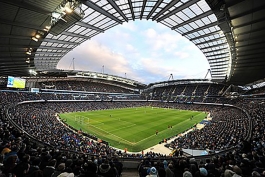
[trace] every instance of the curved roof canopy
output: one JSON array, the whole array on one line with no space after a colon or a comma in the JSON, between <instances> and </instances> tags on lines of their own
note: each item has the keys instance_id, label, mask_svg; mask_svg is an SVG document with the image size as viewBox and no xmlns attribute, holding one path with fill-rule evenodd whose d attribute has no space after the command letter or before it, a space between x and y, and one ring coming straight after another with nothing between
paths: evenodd
<instances>
[{"instance_id":1,"label":"curved roof canopy","mask_svg":"<svg viewBox=\"0 0 265 177\"><path fill-rule=\"evenodd\" d=\"M41 75L50 71L56 71L56 66L60 59L70 51L85 41L115 26L131 20L142 19L152 20L162 24L179 33L195 44L204 54L209 62L213 81L225 81L237 84L244 84L252 82L265 77L265 60L263 59L265 52L264 48L265 44L265 1L255 0L145 0L138 1L134 0L50 0L46 1L36 0L0 0L0 16L0 59L1 63L0 68L1 75L26 76L38 73ZM29 69L33 70L30 74Z\"/></svg>"}]
</instances>

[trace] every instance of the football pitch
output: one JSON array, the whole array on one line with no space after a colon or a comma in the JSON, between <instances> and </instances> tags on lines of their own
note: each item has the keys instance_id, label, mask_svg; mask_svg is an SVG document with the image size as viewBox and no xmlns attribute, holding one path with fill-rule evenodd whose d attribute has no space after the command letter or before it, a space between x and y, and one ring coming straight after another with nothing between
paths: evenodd
<instances>
[{"instance_id":1,"label":"football pitch","mask_svg":"<svg viewBox=\"0 0 265 177\"><path fill-rule=\"evenodd\" d=\"M129 152L139 152L157 144L164 139L174 136L190 128L195 124L198 123L205 118L206 114L203 112L172 109L152 107L136 107L134 108L113 109L105 110L101 110L85 112L77 112L60 114L60 118L68 124L78 130L94 135L99 138L108 142L112 146L121 149L127 148Z\"/></svg>"}]
</instances>

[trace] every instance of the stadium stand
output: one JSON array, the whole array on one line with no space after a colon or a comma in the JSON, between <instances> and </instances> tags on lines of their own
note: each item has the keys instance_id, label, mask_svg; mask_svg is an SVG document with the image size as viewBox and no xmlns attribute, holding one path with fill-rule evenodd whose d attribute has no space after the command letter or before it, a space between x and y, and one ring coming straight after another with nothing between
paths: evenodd
<instances>
[{"instance_id":1,"label":"stadium stand","mask_svg":"<svg viewBox=\"0 0 265 177\"><path fill-rule=\"evenodd\" d=\"M265 176L265 144L264 67L264 41L265 1L251 0L221 0L137 1L108 1L74 0L30 1L0 0L0 19L0 58L1 62L0 71L0 177L81 177L86 176L97 177L170 176L200 177L205 176L213 177ZM56 66L62 57L85 41L119 24L138 19L149 19L162 24L177 32L191 41L202 51L209 63L212 80L203 79L181 80L170 80L146 85L130 79L91 71L57 70ZM182 136L169 137L165 146L173 150L171 155L155 152L131 153L109 146L107 141L98 142L96 136L76 130L55 115L61 112L70 112L148 106L176 109L208 111L212 121L202 121L206 124L201 130L191 126L191 131ZM10 75L25 79L27 83L25 88L7 88L7 79ZM183 148L195 150L207 150L208 155L194 156L184 153ZM68 14L64 12L67 7L72 7L73 13Z\"/></svg>"},{"instance_id":2,"label":"stadium stand","mask_svg":"<svg viewBox=\"0 0 265 177\"><path fill-rule=\"evenodd\" d=\"M131 90L127 89L113 85L108 85L110 84L92 82L82 81L58 81L54 82L46 82L44 83L42 82L38 84L41 85L41 89L48 89L61 90L70 91L68 90L75 91L94 92L98 92L117 93L135 93Z\"/></svg>"},{"instance_id":3,"label":"stadium stand","mask_svg":"<svg viewBox=\"0 0 265 177\"><path fill-rule=\"evenodd\" d=\"M2 130L13 134L10 136L5 137L6 132L1 138L2 153L12 154L14 150L21 162L24 157L23 154L28 154L31 156L38 154L45 156L38 161L45 163L56 157L56 169L65 158L80 164L84 163L85 159L93 159L101 164L107 157L109 162L114 160L110 157L129 158L142 158L142 154L130 154L110 147L107 142L96 143L96 137L87 134L83 137L76 132L63 125L56 117L56 113L65 112L71 112L102 109L108 109L150 105L149 100L122 102L123 101L107 102L97 102L93 101L79 102L67 102L67 100L74 100L73 94L65 93L66 94L21 92L9 91L1 91L1 103L2 109L1 116L2 124ZM246 155L251 155L251 150L262 156L263 142L260 132L263 122L264 107L262 105L262 101L258 100L239 98L234 99L219 97L218 98L210 97L216 103L222 103L218 105L177 103L178 102L163 102L159 99L151 102L151 106L178 109L201 110L210 112L213 120L202 129L193 131L182 137L175 139L165 146L178 150L182 148L199 149L207 149L215 151L221 151L233 148L233 154L228 151L226 155L215 155L224 163L228 158L233 165L242 166L242 162L247 163L244 159ZM149 163L159 169L159 163L163 163L153 159L165 158L169 163L173 165L170 170L177 174L184 173L184 168L176 164L185 163L185 168L190 165L189 158L185 158L178 153L181 151L175 151L174 158L160 154L147 152L144 156L150 160ZM8 121L7 116L12 117L12 122L20 127L19 131ZM192 85L185 85L186 90L194 90L198 86ZM222 166L223 170L219 169L214 173L225 173L226 166ZM256 166L248 166L252 170L243 173L246 174L256 170ZM203 98L205 92L211 85L202 87ZM44 100L64 100L64 102L47 102ZM215 92L217 94L224 88L218 86ZM17 139L21 139L21 144L18 149ZM86 143L90 144L87 147L79 146ZM3 173L8 174L8 169L4 168ZM161 89L162 90L172 90L173 87ZM257 163L261 167L256 158L252 163ZM6 144L11 137L11 144ZM75 174L84 173L77 170ZM203 162L196 167L204 166ZM20 104L24 101L34 101ZM235 106L225 106L232 103ZM82 162L77 160L81 156ZM30 141L31 138L38 141ZM174 86L176 91L178 86ZM4 112L8 110L8 115ZM238 156L234 156L235 151ZM22 152L22 157L18 155ZM30 165L34 162L30 160ZM185 87L180 86L181 90ZM192 91L186 93L192 94ZM222 168L219 164L218 168ZM198 171L194 170L194 174ZM83 155L87 153L90 155Z\"/></svg>"}]
</instances>

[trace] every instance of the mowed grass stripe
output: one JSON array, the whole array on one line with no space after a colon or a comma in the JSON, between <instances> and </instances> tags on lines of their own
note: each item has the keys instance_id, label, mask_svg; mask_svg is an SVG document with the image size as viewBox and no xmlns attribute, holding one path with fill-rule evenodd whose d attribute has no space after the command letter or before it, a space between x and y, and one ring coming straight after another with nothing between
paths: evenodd
<instances>
[{"instance_id":1,"label":"mowed grass stripe","mask_svg":"<svg viewBox=\"0 0 265 177\"><path fill-rule=\"evenodd\" d=\"M121 149L126 148L131 151L137 152L152 146L163 140L165 138L171 137L180 133L186 130L196 123L200 122L205 116L205 113L195 111L191 111L171 109L160 108L144 107L140 107L136 108L130 108L120 109L104 110L85 112L68 113L64 114L60 114L60 118L67 119L67 123L77 129L81 129L85 132L96 135L96 136L109 142L113 146ZM75 121L76 117L83 117L84 120L81 124L80 121ZM157 136L155 136L155 131L158 130L159 132ZM171 125L174 127L169 129L167 125ZM192 120L189 119L193 116Z\"/></svg>"}]
</instances>

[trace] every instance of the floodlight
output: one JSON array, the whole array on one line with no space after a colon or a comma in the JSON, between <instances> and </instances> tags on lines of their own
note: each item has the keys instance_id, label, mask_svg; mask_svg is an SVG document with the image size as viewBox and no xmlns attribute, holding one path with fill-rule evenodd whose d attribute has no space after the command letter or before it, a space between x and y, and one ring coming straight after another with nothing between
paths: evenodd
<instances>
[{"instance_id":1,"label":"floodlight","mask_svg":"<svg viewBox=\"0 0 265 177\"><path fill-rule=\"evenodd\" d=\"M30 58L27 58L26 61L26 63L30 63Z\"/></svg>"},{"instance_id":2,"label":"floodlight","mask_svg":"<svg viewBox=\"0 0 265 177\"><path fill-rule=\"evenodd\" d=\"M38 42L38 37L37 39L34 35L31 39L35 41L36 42Z\"/></svg>"},{"instance_id":3,"label":"floodlight","mask_svg":"<svg viewBox=\"0 0 265 177\"><path fill-rule=\"evenodd\" d=\"M70 13L73 12L73 8L71 6L70 2L67 2L65 5L64 9L66 13Z\"/></svg>"}]
</instances>

